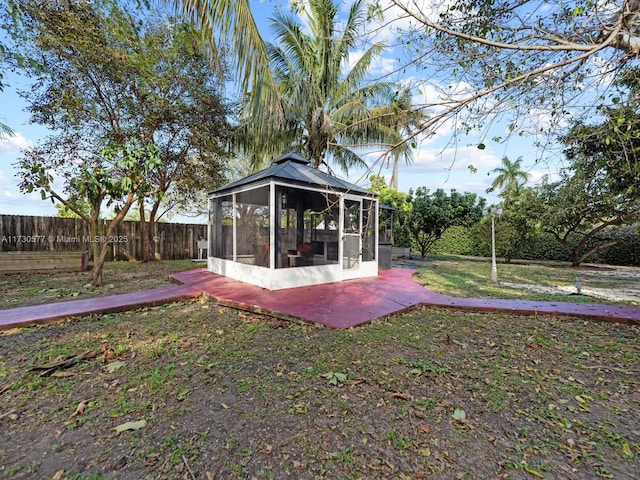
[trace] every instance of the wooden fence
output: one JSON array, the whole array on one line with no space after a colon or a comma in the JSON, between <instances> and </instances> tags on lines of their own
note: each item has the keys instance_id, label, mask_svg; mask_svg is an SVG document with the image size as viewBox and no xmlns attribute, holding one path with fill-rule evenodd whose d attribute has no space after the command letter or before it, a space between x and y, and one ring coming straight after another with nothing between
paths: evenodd
<instances>
[{"instance_id":1,"label":"wooden fence","mask_svg":"<svg viewBox=\"0 0 640 480\"><path fill-rule=\"evenodd\" d=\"M141 258L140 222L132 221L122 221L110 239L104 237L107 222L103 220L100 226L101 232L97 238L92 238L87 224L79 219L67 218L8 215L0 215L0 251L89 251L91 256L91 243L108 241L110 245L110 254L107 260L132 260ZM199 224L156 223L152 248L157 259L182 259L197 258L198 254L197 244L198 240L207 238L207 225Z\"/></svg>"}]
</instances>

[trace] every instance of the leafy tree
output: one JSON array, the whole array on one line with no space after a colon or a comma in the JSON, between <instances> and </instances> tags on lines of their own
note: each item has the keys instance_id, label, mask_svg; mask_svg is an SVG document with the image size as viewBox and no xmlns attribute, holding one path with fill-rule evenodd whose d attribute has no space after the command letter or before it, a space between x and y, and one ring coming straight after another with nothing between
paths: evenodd
<instances>
[{"instance_id":1,"label":"leafy tree","mask_svg":"<svg viewBox=\"0 0 640 480\"><path fill-rule=\"evenodd\" d=\"M411 247L411 238L408 229L408 218L411 208L411 204L407 201L408 195L388 186L382 176L374 175L370 175L371 191L377 194L379 203L393 208L393 242L394 246L403 247Z\"/></svg>"},{"instance_id":2,"label":"leafy tree","mask_svg":"<svg viewBox=\"0 0 640 480\"><path fill-rule=\"evenodd\" d=\"M70 196L66 199L68 203L75 205L74 211L66 205L60 203L56 203L55 206L57 213L56 217L63 218L82 218L75 212L78 210L88 216L90 215L91 207L90 203L85 199L76 199Z\"/></svg>"},{"instance_id":3,"label":"leafy tree","mask_svg":"<svg viewBox=\"0 0 640 480\"><path fill-rule=\"evenodd\" d=\"M592 174L600 173L601 181L607 182L609 191L632 196L637 193L640 180L640 68L633 68L622 72L615 82L614 106L600 107L601 115L592 123L577 122L561 140L565 146L565 154L572 163L574 169L584 170Z\"/></svg>"},{"instance_id":4,"label":"leafy tree","mask_svg":"<svg viewBox=\"0 0 640 480\"><path fill-rule=\"evenodd\" d=\"M529 177L528 173L522 170L522 157L519 157L515 162L510 161L508 157L504 155L501 165L490 171L490 173L497 174L489 189L487 189L487 193L493 192L497 189L501 190L500 196L508 203L510 200L518 195L522 186L526 183Z\"/></svg>"},{"instance_id":5,"label":"leafy tree","mask_svg":"<svg viewBox=\"0 0 640 480\"><path fill-rule=\"evenodd\" d=\"M281 101L286 123L284 127L275 123L266 136L255 131L256 122L252 110L244 109L244 146L249 150L258 147L258 158L269 158L288 150L295 150L311 159L315 168L328 163L327 155L345 171L353 166L364 164L354 149L365 144L385 142L388 138L382 122L372 118L372 109L381 106L381 101L390 97L396 86L387 82L367 82L367 75L385 47L380 41L368 46L352 68L345 71L350 55L362 44L361 37L369 19L366 2L358 0L352 5L344 25L338 22L338 6L331 0L311 0L308 4L300 5L299 15L277 11L271 23L275 37L275 43L267 45L276 90ZM394 110L388 110L387 116L395 115Z\"/></svg>"},{"instance_id":6,"label":"leafy tree","mask_svg":"<svg viewBox=\"0 0 640 480\"><path fill-rule=\"evenodd\" d=\"M560 180L555 182L544 181L541 185L535 188L531 208L538 222L540 230L553 234L569 254L573 266L577 266L595 253L615 244L615 240L609 237L595 236L600 232L604 232L608 227L624 225L638 220L640 209L638 198L629 198L609 190L606 182L598 173L567 169L562 172ZM595 246L588 247L599 239Z\"/></svg>"},{"instance_id":7,"label":"leafy tree","mask_svg":"<svg viewBox=\"0 0 640 480\"><path fill-rule=\"evenodd\" d=\"M225 179L223 166L228 156L224 145L231 131L226 118L228 108L220 97L218 84L195 31L189 26L180 24L169 27L157 20L147 25L148 29L143 36L135 39L140 46L136 54L140 58L139 86L130 96L128 103L124 106L131 119L130 131L141 131L159 147L159 154L163 161L160 167L151 172L150 182L157 187L157 194L139 199L138 208L141 228L143 261L153 260L152 239L156 221L174 208L186 213L195 205L206 205L205 192L223 183Z\"/></svg>"},{"instance_id":8,"label":"leafy tree","mask_svg":"<svg viewBox=\"0 0 640 480\"><path fill-rule=\"evenodd\" d=\"M429 73L430 86L437 88L437 98L430 98L429 106L438 106L438 113L423 124L422 131L433 132L453 117L464 119L463 128L482 128L493 118L511 117L510 132L519 134L538 133L543 129L552 132L575 109L586 115L594 113L593 107L599 102L610 102L604 96L612 74L626 67L636 65L640 56L640 1L622 0L615 2L572 0L564 2L550 2L546 0L497 1L467 0L416 2L409 0L379 0L378 6L399 29L398 36L406 48L404 65L423 69ZM544 112L549 127L527 120L539 112Z\"/></svg>"},{"instance_id":9,"label":"leafy tree","mask_svg":"<svg viewBox=\"0 0 640 480\"><path fill-rule=\"evenodd\" d=\"M154 169L160 162L154 145L125 145L109 144L96 153L60 151L50 144L32 148L19 160L21 182L19 186L22 192L40 191L43 200L49 198L62 204L89 224L93 257L92 282L94 286L101 286L103 269L109 250L109 240L133 204L140 198L149 193L150 187L146 180L148 172ZM99 219L104 202L115 207L115 215L108 223L105 232L100 230ZM56 172L67 180L60 191L54 184L54 177L50 170L53 162ZM89 212L84 211L77 199L86 199L90 205Z\"/></svg>"},{"instance_id":10,"label":"leafy tree","mask_svg":"<svg viewBox=\"0 0 640 480\"><path fill-rule=\"evenodd\" d=\"M485 200L472 193L466 192L462 194L452 189L450 195L440 188L431 194L425 187L419 187L415 193L410 192L408 201L412 204L408 220L408 227L412 240L420 251L421 258L425 257L430 248L442 235L447 229L453 226L469 226L481 220Z\"/></svg>"},{"instance_id":11,"label":"leafy tree","mask_svg":"<svg viewBox=\"0 0 640 480\"><path fill-rule=\"evenodd\" d=\"M137 198L140 215L143 261L155 259L151 250L155 222L168 210L175 207L188 208L189 202L199 198L195 193L215 187L225 179L221 167L226 155L222 144L229 128L226 119L227 108L219 97L219 87L197 34L192 27L150 15L144 20L135 20L111 2L100 8L81 2L68 2L63 9L33 2L24 7L23 27L16 32L47 71L29 69L28 73L37 80L31 92L26 93L34 121L57 131L57 141L50 140L47 149L62 155L67 151L96 152L105 145L155 145L162 163L147 171L146 184L154 186ZM48 160L50 167L65 167L52 160Z\"/></svg>"},{"instance_id":12,"label":"leafy tree","mask_svg":"<svg viewBox=\"0 0 640 480\"><path fill-rule=\"evenodd\" d=\"M640 146L640 85L637 79L637 70L632 69L623 73L615 85L619 93L615 106L601 108L603 120L590 125L578 121L561 140L565 146L565 152L569 165L562 173L561 179L556 182L545 182L535 190L539 207L538 217L544 230L550 232L559 240L570 255L573 266L578 265L595 253L614 244L616 240L598 233L607 231L611 227L634 222L639 218L640 204L640 164L637 159Z\"/></svg>"},{"instance_id":13,"label":"leafy tree","mask_svg":"<svg viewBox=\"0 0 640 480\"><path fill-rule=\"evenodd\" d=\"M101 285L103 266L108 250L107 239L138 198L150 191L145 175L158 165L155 145L135 139L129 143L121 132L105 132L105 124L111 127L117 126L121 118L111 117L111 123L96 118L96 112L109 112L113 106L110 102L90 103L91 96L106 98L128 90L128 77L133 69L126 56L116 55L118 44L108 39L108 33L114 35L117 30L104 14L86 4L69 2L64 9L44 1L21 4L21 22L13 24L11 33L23 55L32 58L35 62L24 65L24 70L35 79L31 91L24 93L30 103L31 121L45 125L59 134L52 135L37 146L26 151L18 163L21 190L25 192L40 191L43 199L48 198L65 206L89 224L91 233L93 262L92 281L95 286ZM105 232L100 231L99 219L104 202L116 209L116 216L109 223ZM104 56L112 59L110 63L99 62ZM90 206L89 211L81 207L85 200ZM84 45L82 53L75 45Z\"/></svg>"}]
</instances>

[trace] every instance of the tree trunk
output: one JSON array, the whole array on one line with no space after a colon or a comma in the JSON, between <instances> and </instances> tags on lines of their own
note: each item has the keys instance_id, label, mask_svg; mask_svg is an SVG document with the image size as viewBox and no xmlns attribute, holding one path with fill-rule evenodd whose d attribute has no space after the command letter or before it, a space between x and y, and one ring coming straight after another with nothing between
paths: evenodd
<instances>
[{"instance_id":1,"label":"tree trunk","mask_svg":"<svg viewBox=\"0 0 640 480\"><path fill-rule=\"evenodd\" d=\"M617 240L612 240L608 242L597 246L585 253L577 260L577 264L571 266L577 267L581 263L586 261L588 257L602 250L604 250L612 246L617 244Z\"/></svg>"},{"instance_id":2,"label":"tree trunk","mask_svg":"<svg viewBox=\"0 0 640 480\"><path fill-rule=\"evenodd\" d=\"M104 234L93 238L94 252L98 249L98 254L94 259L94 263L92 273L92 282L93 286L98 287L102 286L103 274L103 269L109 249L110 242L108 241L117 227L124 218L132 205L136 200L135 196L130 192L122 208L109 223Z\"/></svg>"},{"instance_id":3,"label":"tree trunk","mask_svg":"<svg viewBox=\"0 0 640 480\"><path fill-rule=\"evenodd\" d=\"M104 256L100 252L97 258L94 258L94 265L92 271L92 285L95 287L101 287L103 283L103 268L106 257L106 250Z\"/></svg>"},{"instance_id":4,"label":"tree trunk","mask_svg":"<svg viewBox=\"0 0 640 480\"><path fill-rule=\"evenodd\" d=\"M156 199L153 205L149 214L149 218L147 228L148 237L150 248L151 260L155 261L160 259L156 256L154 239L157 230L156 226L157 222L157 214L161 203L159 199Z\"/></svg>"},{"instance_id":5,"label":"tree trunk","mask_svg":"<svg viewBox=\"0 0 640 480\"><path fill-rule=\"evenodd\" d=\"M146 263L155 260L152 250L151 241L151 236L149 230L150 224L146 220L146 216L144 208L144 202L141 198L138 202L140 219L139 222L140 226L141 246L141 260Z\"/></svg>"},{"instance_id":6,"label":"tree trunk","mask_svg":"<svg viewBox=\"0 0 640 480\"><path fill-rule=\"evenodd\" d=\"M96 242L99 246L99 250L98 259L94 261L94 265L92 273L93 286L97 287L101 287L103 282L103 269L109 250L110 242L107 241L108 237L104 236L101 239L100 243ZM108 236L114 230L110 228L107 231ZM119 221L116 223L120 223Z\"/></svg>"},{"instance_id":7,"label":"tree trunk","mask_svg":"<svg viewBox=\"0 0 640 480\"><path fill-rule=\"evenodd\" d=\"M398 190L398 165L399 161L398 156L399 155L393 154L393 164L392 175L389 184L389 188L396 190Z\"/></svg>"},{"instance_id":8,"label":"tree trunk","mask_svg":"<svg viewBox=\"0 0 640 480\"><path fill-rule=\"evenodd\" d=\"M101 252L99 220L99 205L97 211L92 206L90 228L91 239L90 240L93 260L92 275L92 285L98 287L102 285L102 264L100 264L99 259Z\"/></svg>"}]
</instances>

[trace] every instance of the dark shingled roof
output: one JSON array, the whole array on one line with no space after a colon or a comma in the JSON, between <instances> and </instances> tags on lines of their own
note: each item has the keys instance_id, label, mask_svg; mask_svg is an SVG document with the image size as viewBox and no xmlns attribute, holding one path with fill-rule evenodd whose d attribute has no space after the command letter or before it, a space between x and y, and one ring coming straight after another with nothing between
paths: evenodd
<instances>
[{"instance_id":1,"label":"dark shingled roof","mask_svg":"<svg viewBox=\"0 0 640 480\"><path fill-rule=\"evenodd\" d=\"M344 180L340 179L325 172L320 171L309 166L309 162L301 156L295 153L290 152L274 160L272 166L242 179L228 184L210 193L218 194L232 190L242 186L249 185L253 183L262 183L270 179L284 180L288 183L295 184L301 186L317 186L335 191L355 193L370 196L373 194L369 191Z\"/></svg>"}]
</instances>

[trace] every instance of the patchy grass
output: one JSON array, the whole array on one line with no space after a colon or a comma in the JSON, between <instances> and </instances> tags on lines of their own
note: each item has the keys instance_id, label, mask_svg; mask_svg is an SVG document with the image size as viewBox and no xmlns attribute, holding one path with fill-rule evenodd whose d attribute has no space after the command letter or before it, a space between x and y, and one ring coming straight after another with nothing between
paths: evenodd
<instances>
[{"instance_id":1,"label":"patchy grass","mask_svg":"<svg viewBox=\"0 0 640 480\"><path fill-rule=\"evenodd\" d=\"M640 305L640 268L599 265L584 265L573 269L568 263L550 262L537 263L529 262L497 263L499 284L490 283L491 264L490 259L439 255L433 255L424 259L400 260L399 263L419 267L416 279L426 287L438 293L456 297L467 297L517 299L636 305ZM579 277L584 295L575 295L576 277ZM620 295L628 290L628 295Z\"/></svg>"},{"instance_id":2,"label":"patchy grass","mask_svg":"<svg viewBox=\"0 0 640 480\"><path fill-rule=\"evenodd\" d=\"M91 287L91 272L63 272L14 274L6 275L0 274L0 309L5 309L31 305L36 305L61 301L124 293L153 288L169 284L168 274L205 266L205 263L195 263L189 260L175 260L144 263L140 262L106 262L104 269L104 285L100 288Z\"/></svg>"},{"instance_id":3,"label":"patchy grass","mask_svg":"<svg viewBox=\"0 0 640 480\"><path fill-rule=\"evenodd\" d=\"M640 452L640 395L638 327L546 317L528 317L423 308L345 331L289 323L217 306L200 300L13 331L0 335L0 476L4 478L117 479L236 478L280 479L561 478L636 478ZM98 355L46 377L29 369L87 351ZM114 428L136 421L119 434Z\"/></svg>"}]
</instances>

